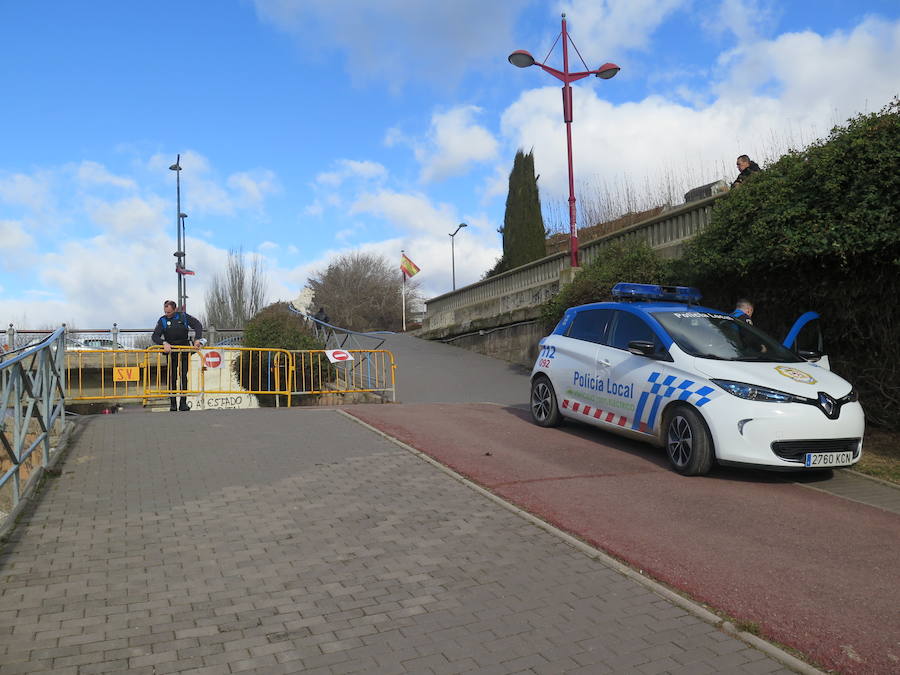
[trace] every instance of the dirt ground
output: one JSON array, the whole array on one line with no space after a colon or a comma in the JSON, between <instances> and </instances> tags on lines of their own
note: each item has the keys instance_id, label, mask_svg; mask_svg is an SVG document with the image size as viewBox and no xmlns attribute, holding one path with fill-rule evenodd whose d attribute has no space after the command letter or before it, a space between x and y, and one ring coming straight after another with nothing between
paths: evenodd
<instances>
[{"instance_id":1,"label":"dirt ground","mask_svg":"<svg viewBox=\"0 0 900 675\"><path fill-rule=\"evenodd\" d=\"M863 455L860 461L854 468L862 473L895 483L900 484L900 432L867 427L863 445Z\"/></svg>"}]
</instances>

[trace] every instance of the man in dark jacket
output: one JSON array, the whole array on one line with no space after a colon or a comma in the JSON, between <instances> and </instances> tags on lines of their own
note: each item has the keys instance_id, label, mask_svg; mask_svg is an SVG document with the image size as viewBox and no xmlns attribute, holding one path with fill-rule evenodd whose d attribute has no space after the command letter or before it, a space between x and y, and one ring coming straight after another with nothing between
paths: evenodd
<instances>
[{"instance_id":1,"label":"man in dark jacket","mask_svg":"<svg viewBox=\"0 0 900 675\"><path fill-rule=\"evenodd\" d=\"M176 302L167 299L164 303L164 315L159 318L151 338L154 344L161 344L168 357L168 385L171 392L187 390L187 374L190 352L186 349L173 349L173 347L191 347L188 329L193 329L195 333L193 346L198 349L202 346L202 325L199 320L183 311L177 311ZM170 396L170 411L189 411L185 396L180 397L180 406L176 407L176 396Z\"/></svg>"},{"instance_id":2,"label":"man in dark jacket","mask_svg":"<svg viewBox=\"0 0 900 675\"><path fill-rule=\"evenodd\" d=\"M754 306L747 298L741 298L737 300L735 309L731 315L737 319L745 322L751 325L753 325L751 318L754 311Z\"/></svg>"},{"instance_id":3,"label":"man in dark jacket","mask_svg":"<svg viewBox=\"0 0 900 675\"><path fill-rule=\"evenodd\" d=\"M731 185L732 189L746 182L750 175L761 170L757 163L753 161L746 155L740 155L736 161L736 165L740 172L738 176Z\"/></svg>"}]
</instances>

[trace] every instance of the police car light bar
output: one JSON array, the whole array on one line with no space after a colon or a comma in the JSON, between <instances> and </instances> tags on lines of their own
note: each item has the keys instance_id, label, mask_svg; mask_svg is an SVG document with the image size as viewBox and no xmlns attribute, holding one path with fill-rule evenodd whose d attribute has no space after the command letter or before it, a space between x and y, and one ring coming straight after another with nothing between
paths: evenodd
<instances>
[{"instance_id":1,"label":"police car light bar","mask_svg":"<svg viewBox=\"0 0 900 675\"><path fill-rule=\"evenodd\" d=\"M699 290L693 287L671 286L665 286L650 284L630 283L620 282L613 287L612 294L614 298L624 300L648 300L684 302L688 304L699 302L702 296Z\"/></svg>"}]
</instances>

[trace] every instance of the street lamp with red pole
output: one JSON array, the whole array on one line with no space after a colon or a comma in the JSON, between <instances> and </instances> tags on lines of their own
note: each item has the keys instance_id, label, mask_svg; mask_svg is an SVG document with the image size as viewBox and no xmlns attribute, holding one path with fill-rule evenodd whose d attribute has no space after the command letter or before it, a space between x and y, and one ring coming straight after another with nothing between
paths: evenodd
<instances>
[{"instance_id":1,"label":"street lamp with red pole","mask_svg":"<svg viewBox=\"0 0 900 675\"><path fill-rule=\"evenodd\" d=\"M570 234L570 267L578 267L578 249L576 215L576 202L574 192L574 175L573 170L571 125L573 117L572 112L572 92L571 83L591 75L604 79L612 79L621 69L613 63L607 63L594 70L571 73L568 68L568 44L571 39L567 33L566 15L562 13L562 28L563 70L561 71L536 61L530 53L524 50L515 50L508 58L509 62L518 67L524 68L536 65L563 82L562 92L564 121L566 125L568 160ZM573 46L581 59L580 54L572 41ZM583 66L587 67L582 57Z\"/></svg>"}]
</instances>

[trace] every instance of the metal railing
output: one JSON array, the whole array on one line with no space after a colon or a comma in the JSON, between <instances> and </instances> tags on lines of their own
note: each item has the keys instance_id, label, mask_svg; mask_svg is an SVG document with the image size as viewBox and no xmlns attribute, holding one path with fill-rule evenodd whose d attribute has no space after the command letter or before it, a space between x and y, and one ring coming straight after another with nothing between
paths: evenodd
<instances>
[{"instance_id":1,"label":"metal railing","mask_svg":"<svg viewBox=\"0 0 900 675\"><path fill-rule=\"evenodd\" d=\"M158 346L143 350L82 350L65 352L65 376L67 399L72 402L82 402L138 399L144 401L175 396L200 396L208 394L269 394L286 396L290 402L293 361L291 353L286 350L236 347L219 347L197 350L190 347L171 347L175 354L186 353L187 357L170 357ZM186 362L187 388L170 387L169 376L170 362L175 358L183 358Z\"/></svg>"},{"instance_id":2,"label":"metal railing","mask_svg":"<svg viewBox=\"0 0 900 675\"><path fill-rule=\"evenodd\" d=\"M144 350L93 350L67 351L64 355L64 377L68 402L139 400L144 402L176 396L192 397L201 409L206 407L206 397L253 394L274 396L274 405L291 405L293 397L304 395L361 393L374 394L385 400L395 400L395 364L393 354L386 350L345 349L347 360L331 363L325 350L290 350L237 347L219 347L196 350L189 347L173 347L173 351L187 353L186 387L170 387L169 376L170 357L159 346Z\"/></svg>"},{"instance_id":3,"label":"metal railing","mask_svg":"<svg viewBox=\"0 0 900 675\"><path fill-rule=\"evenodd\" d=\"M143 349L152 346L151 336L154 329L138 328L120 328L117 323L113 323L111 328L79 329L71 329L63 324L66 331L66 348L70 350L88 349ZM49 337L55 331L16 328L11 322L5 331L6 339L0 346L0 354L28 346L34 345ZM241 346L243 339L243 329L224 329L207 326L204 330L204 336L210 346Z\"/></svg>"},{"instance_id":4,"label":"metal railing","mask_svg":"<svg viewBox=\"0 0 900 675\"><path fill-rule=\"evenodd\" d=\"M383 344L386 336L396 334L392 331L382 331L360 332L336 326L316 318L296 308L292 304L288 304L288 309L307 322L315 337L326 346L326 350L339 349L350 350L357 349L378 350Z\"/></svg>"},{"instance_id":5,"label":"metal railing","mask_svg":"<svg viewBox=\"0 0 900 675\"><path fill-rule=\"evenodd\" d=\"M39 344L9 351L0 357L0 382L2 389L0 396L0 479L0 521L11 511L18 506L23 495L23 480L26 490L33 485L57 451L54 445L65 429L64 353L64 329L60 328Z\"/></svg>"},{"instance_id":6,"label":"metal railing","mask_svg":"<svg viewBox=\"0 0 900 675\"><path fill-rule=\"evenodd\" d=\"M295 359L293 395L302 395L366 393L378 395L382 399L396 400L395 375L396 366L392 352L387 350L343 349L351 358L333 363L327 358L327 354L321 350L302 350L290 352Z\"/></svg>"}]
</instances>

